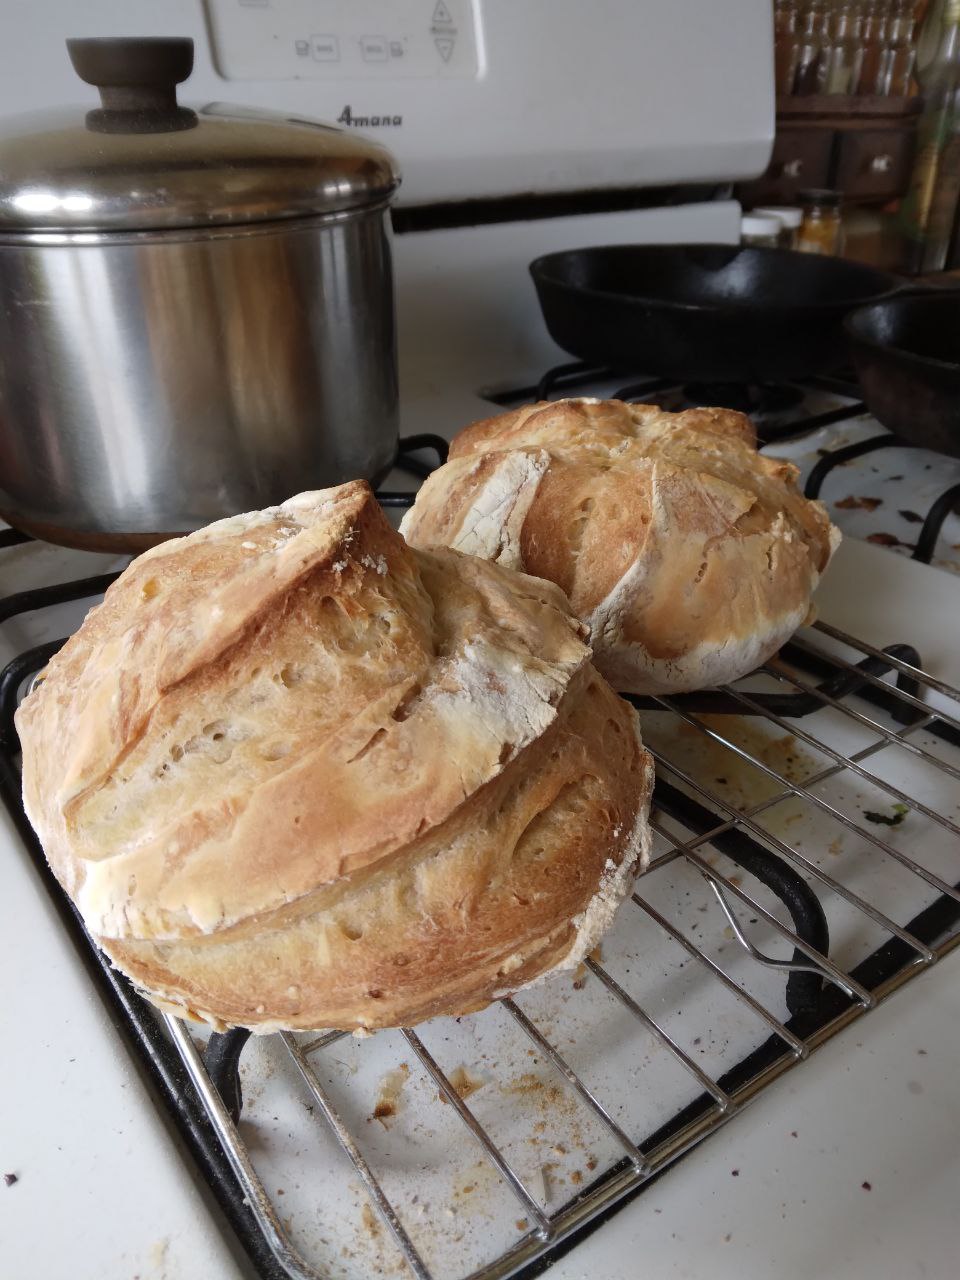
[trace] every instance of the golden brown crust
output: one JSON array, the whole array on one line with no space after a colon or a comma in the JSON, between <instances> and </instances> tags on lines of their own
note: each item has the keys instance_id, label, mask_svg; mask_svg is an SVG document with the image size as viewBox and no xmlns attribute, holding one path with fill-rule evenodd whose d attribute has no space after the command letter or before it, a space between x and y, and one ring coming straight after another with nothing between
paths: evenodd
<instances>
[{"instance_id":1,"label":"golden brown crust","mask_svg":"<svg viewBox=\"0 0 960 1280\"><path fill-rule=\"evenodd\" d=\"M694 409L673 415L653 406L610 401L570 400L530 405L468 427L452 443L449 462L428 479L400 529L415 546L455 545L555 582L566 592L576 613L591 626L596 665L621 689L634 692L672 692L735 679L771 655L807 615L810 597L839 537L821 504L806 500L797 490L795 466L757 453L753 428L745 415L722 409ZM492 513L509 513L514 525L503 553Z\"/></svg>"},{"instance_id":2,"label":"golden brown crust","mask_svg":"<svg viewBox=\"0 0 960 1280\"><path fill-rule=\"evenodd\" d=\"M56 873L106 952L144 990L178 1012L254 1029L385 1026L475 1007L590 949L627 887L627 873L644 853L652 769L636 734L635 715L594 672L577 623L557 587L451 551L414 552L390 528L366 485L358 482L215 525L157 548L135 561L47 668L44 683L26 699L16 717L24 751L24 800ZM62 740L74 744L67 756L51 749Z\"/></svg>"}]
</instances>

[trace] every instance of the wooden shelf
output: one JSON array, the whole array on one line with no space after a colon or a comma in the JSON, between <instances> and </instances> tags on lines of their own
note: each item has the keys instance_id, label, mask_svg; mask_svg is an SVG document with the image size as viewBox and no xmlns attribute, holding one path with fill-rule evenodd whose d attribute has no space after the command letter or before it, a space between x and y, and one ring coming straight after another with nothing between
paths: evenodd
<instances>
[{"instance_id":1,"label":"wooden shelf","mask_svg":"<svg viewBox=\"0 0 960 1280\"><path fill-rule=\"evenodd\" d=\"M876 96L814 95L778 96L776 102L777 116L783 119L827 117L882 118L887 119L911 116L921 111L922 99L918 96L893 98Z\"/></svg>"}]
</instances>

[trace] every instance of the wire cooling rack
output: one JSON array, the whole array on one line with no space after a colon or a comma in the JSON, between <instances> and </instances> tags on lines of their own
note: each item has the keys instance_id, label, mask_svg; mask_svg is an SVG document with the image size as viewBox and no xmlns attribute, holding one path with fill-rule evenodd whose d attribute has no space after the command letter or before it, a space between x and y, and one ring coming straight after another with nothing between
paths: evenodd
<instances>
[{"instance_id":1,"label":"wire cooling rack","mask_svg":"<svg viewBox=\"0 0 960 1280\"><path fill-rule=\"evenodd\" d=\"M767 1086L958 944L960 929L960 693L921 670L918 655L906 645L878 650L825 624L816 624L760 672L727 688L682 697L636 700L657 768L654 856L602 945L575 975L560 975L478 1014L360 1039L338 1032L247 1038L243 1031L216 1037L154 1012L102 958L48 872L19 805L19 774L12 714L18 696L58 641L15 657L0 677L0 782L7 805L104 994L262 1277L409 1275L436 1280L484 1280L519 1275L580 1234L739 1112ZM52 590L76 598L106 585L92 581Z\"/></svg>"}]
</instances>

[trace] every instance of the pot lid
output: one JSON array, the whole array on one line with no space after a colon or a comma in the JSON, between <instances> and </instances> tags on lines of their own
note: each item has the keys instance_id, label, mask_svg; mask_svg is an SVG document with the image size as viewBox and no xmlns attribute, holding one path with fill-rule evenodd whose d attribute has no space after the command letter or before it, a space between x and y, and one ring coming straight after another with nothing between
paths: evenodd
<instances>
[{"instance_id":1,"label":"pot lid","mask_svg":"<svg viewBox=\"0 0 960 1280\"><path fill-rule=\"evenodd\" d=\"M338 212L372 204L389 197L400 181L395 162L386 148L330 124L222 103L193 108L177 104L176 85L188 77L193 67L193 41L174 37L67 40L70 58L80 77L100 90L101 107L86 111L74 108L11 117L0 123L0 228L23 231L142 230L249 223Z\"/></svg>"}]
</instances>

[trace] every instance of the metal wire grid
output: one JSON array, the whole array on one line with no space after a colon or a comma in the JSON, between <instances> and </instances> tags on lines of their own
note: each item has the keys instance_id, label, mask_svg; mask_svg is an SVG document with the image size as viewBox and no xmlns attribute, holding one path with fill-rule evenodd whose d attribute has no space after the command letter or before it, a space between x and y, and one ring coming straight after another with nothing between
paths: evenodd
<instances>
[{"instance_id":1,"label":"metal wire grid","mask_svg":"<svg viewBox=\"0 0 960 1280\"><path fill-rule=\"evenodd\" d=\"M695 732L738 756L774 784L774 793L743 809L737 809L697 777L655 748L659 776L710 805L716 821L709 831L679 833L655 813L652 825L666 844L637 883L631 907L658 925L710 979L762 1021L771 1037L759 1053L718 1079L707 1072L597 958L585 962L591 975L663 1048L703 1093L660 1134L631 1136L557 1047L558 1034L549 1039L512 998L499 1002L565 1089L572 1091L622 1151L622 1158L588 1187L553 1212L547 1211L415 1030L401 1032L408 1049L467 1130L478 1151L510 1191L528 1229L494 1261L470 1272L470 1280L491 1280L511 1276L665 1168L739 1112L770 1083L960 942L960 889L879 834L858 823L813 789L828 779L852 773L956 840L957 872L960 878L960 828L954 821L869 768L870 759L889 745L903 748L926 770L952 780L960 779L959 767L913 740L932 727L953 744L960 743L960 693L943 682L821 623L820 635L841 643L857 660L865 654L881 657L918 692L898 690L882 678L867 674L863 680L895 698L908 724L892 728L863 710L820 691L777 659L764 672L780 685L807 692L874 738L847 759L817 735L763 708L757 697L738 686L723 690L745 710L813 748L831 763L798 782L739 744L736 739L667 698L655 700ZM877 969L881 948L864 965L844 967L806 942L738 881L713 865L708 854L712 843L729 831L746 831L890 935L896 951ZM763 968L813 972L823 979L827 996L816 1016L785 1018L749 991L649 901L652 882L680 858L705 878L744 953ZM761 824L764 813L792 797L847 828L941 896L926 911L904 925ZM316 1280L322 1275L297 1251L221 1098L205 1071L201 1048L183 1024L167 1016L165 1025L199 1092L221 1143L277 1262L288 1276ZM374 1172L316 1070L317 1058L346 1034L333 1032L307 1039L283 1033L278 1037L311 1101L314 1116L332 1132L412 1274L423 1280L436 1277ZM794 960L770 957L752 943L738 908L793 946ZM830 660L842 667L856 668L834 648ZM800 647L816 655L820 646L801 638ZM920 695L939 695L936 710Z\"/></svg>"}]
</instances>

